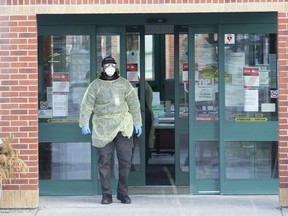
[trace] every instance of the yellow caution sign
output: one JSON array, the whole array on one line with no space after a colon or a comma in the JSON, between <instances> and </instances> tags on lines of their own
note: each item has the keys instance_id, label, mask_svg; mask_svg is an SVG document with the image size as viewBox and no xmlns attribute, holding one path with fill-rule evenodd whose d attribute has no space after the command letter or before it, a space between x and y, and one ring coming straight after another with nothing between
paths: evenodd
<instances>
[{"instance_id":1,"label":"yellow caution sign","mask_svg":"<svg viewBox=\"0 0 288 216\"><path fill-rule=\"evenodd\" d=\"M268 120L267 117L236 117L235 120L237 122L266 122Z\"/></svg>"}]
</instances>

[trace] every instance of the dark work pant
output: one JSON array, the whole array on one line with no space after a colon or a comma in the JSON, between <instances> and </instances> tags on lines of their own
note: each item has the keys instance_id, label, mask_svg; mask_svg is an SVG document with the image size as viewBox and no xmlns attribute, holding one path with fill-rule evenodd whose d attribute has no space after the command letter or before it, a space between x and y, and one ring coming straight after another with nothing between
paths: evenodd
<instances>
[{"instance_id":1,"label":"dark work pant","mask_svg":"<svg viewBox=\"0 0 288 216\"><path fill-rule=\"evenodd\" d=\"M117 193L128 194L128 178L131 167L132 152L133 142L132 138L128 139L128 138L123 136L120 132L114 139L114 140L102 148L97 148L98 162L98 166L101 184L102 192L104 194L112 194L111 184L110 182L111 174L114 163L113 157L114 149L115 147L119 165L119 179L117 189Z\"/></svg>"}]
</instances>

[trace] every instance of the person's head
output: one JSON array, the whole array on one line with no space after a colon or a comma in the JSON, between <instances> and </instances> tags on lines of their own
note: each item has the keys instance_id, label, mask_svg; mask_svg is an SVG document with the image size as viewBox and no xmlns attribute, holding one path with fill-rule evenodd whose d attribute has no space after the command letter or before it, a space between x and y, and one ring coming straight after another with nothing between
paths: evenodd
<instances>
[{"instance_id":1,"label":"person's head","mask_svg":"<svg viewBox=\"0 0 288 216\"><path fill-rule=\"evenodd\" d=\"M116 63L115 59L110 56L106 57L102 60L103 73L104 72L107 76L112 77L116 71L116 64L118 63Z\"/></svg>"}]
</instances>

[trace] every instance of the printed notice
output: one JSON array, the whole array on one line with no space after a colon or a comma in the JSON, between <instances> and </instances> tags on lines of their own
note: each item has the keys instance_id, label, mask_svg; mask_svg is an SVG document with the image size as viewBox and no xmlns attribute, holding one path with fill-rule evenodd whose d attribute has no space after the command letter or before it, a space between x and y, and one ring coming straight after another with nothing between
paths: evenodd
<instances>
[{"instance_id":1,"label":"printed notice","mask_svg":"<svg viewBox=\"0 0 288 216\"><path fill-rule=\"evenodd\" d=\"M53 76L52 95L52 105L53 117L64 117L68 116L68 101L69 87L69 83L68 74L66 73L54 73Z\"/></svg>"},{"instance_id":2,"label":"printed notice","mask_svg":"<svg viewBox=\"0 0 288 216\"><path fill-rule=\"evenodd\" d=\"M214 101L215 99L215 93L212 85L196 85L195 88L195 101L199 102L200 101Z\"/></svg>"},{"instance_id":3,"label":"printed notice","mask_svg":"<svg viewBox=\"0 0 288 216\"><path fill-rule=\"evenodd\" d=\"M244 88L259 87L259 68L248 67L244 67L243 70L244 84Z\"/></svg>"},{"instance_id":4,"label":"printed notice","mask_svg":"<svg viewBox=\"0 0 288 216\"><path fill-rule=\"evenodd\" d=\"M270 67L269 65L259 64L257 65L256 65L259 69L259 84L262 85L269 85L269 81Z\"/></svg>"},{"instance_id":5,"label":"printed notice","mask_svg":"<svg viewBox=\"0 0 288 216\"><path fill-rule=\"evenodd\" d=\"M247 112L258 112L258 106L259 108L258 103L258 90L245 89L244 92L244 111Z\"/></svg>"},{"instance_id":6,"label":"printed notice","mask_svg":"<svg viewBox=\"0 0 288 216\"><path fill-rule=\"evenodd\" d=\"M53 89L53 93L57 92L58 93L62 93L67 92L65 93L69 92L69 87L68 74L64 73L56 73L54 74L53 75L53 83L52 87Z\"/></svg>"},{"instance_id":7,"label":"printed notice","mask_svg":"<svg viewBox=\"0 0 288 216\"><path fill-rule=\"evenodd\" d=\"M68 94L53 94L53 116L56 117L63 117L68 116Z\"/></svg>"},{"instance_id":8,"label":"printed notice","mask_svg":"<svg viewBox=\"0 0 288 216\"><path fill-rule=\"evenodd\" d=\"M275 112L276 111L276 107L275 103L262 103L261 106L261 111L264 112Z\"/></svg>"}]
</instances>

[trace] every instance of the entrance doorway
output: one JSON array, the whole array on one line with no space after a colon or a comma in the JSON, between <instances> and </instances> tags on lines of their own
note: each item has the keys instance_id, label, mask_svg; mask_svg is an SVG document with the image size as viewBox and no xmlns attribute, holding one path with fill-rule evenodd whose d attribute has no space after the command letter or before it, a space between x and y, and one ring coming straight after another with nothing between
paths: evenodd
<instances>
[{"instance_id":1,"label":"entrance doorway","mask_svg":"<svg viewBox=\"0 0 288 216\"><path fill-rule=\"evenodd\" d=\"M141 140L136 140L136 143L141 142L140 146L136 147L134 152L135 162L136 163L136 158L142 155L136 152L142 147L144 161L142 160L144 171L144 185L175 185L175 134L174 101L175 96L174 71L174 34L153 34L145 35L143 27L133 28L127 30L126 39L126 43L127 79L137 88L143 112L143 125L144 133ZM140 48L142 43L143 49ZM141 60L142 57L145 61Z\"/></svg>"},{"instance_id":2,"label":"entrance doorway","mask_svg":"<svg viewBox=\"0 0 288 216\"><path fill-rule=\"evenodd\" d=\"M152 35L145 35L145 95L145 145L147 146L145 156L146 154L146 167L145 175L146 185L175 185L175 120L174 115L175 111L174 106L175 93L174 76L174 34L156 34ZM151 92L149 94L149 88Z\"/></svg>"},{"instance_id":3,"label":"entrance doorway","mask_svg":"<svg viewBox=\"0 0 288 216\"><path fill-rule=\"evenodd\" d=\"M278 140L277 91L277 18L272 14L240 14L214 14L165 14L167 24L149 23L156 14L102 15L81 16L59 15L38 15L39 75L39 139L40 195L91 195L101 193L97 169L97 158L95 148L91 147L91 137L80 135L78 123L78 114L82 96L89 83L97 78L97 73L101 70L100 59L111 54L117 60L121 76L127 77L138 91L143 119L143 135L136 139L131 173L129 179L129 186L165 185L188 186L191 194L270 194L277 193L277 164ZM153 122L155 139L151 144L145 110L146 98L146 82L150 85L154 94L153 111L157 117L150 117L150 126ZM53 90L59 83L67 86L60 96ZM111 183L116 188L117 179L116 164ZM66 80L57 80L59 74L64 76ZM110 20L103 27L103 20ZM255 67L259 73L252 73Z\"/></svg>"}]
</instances>

